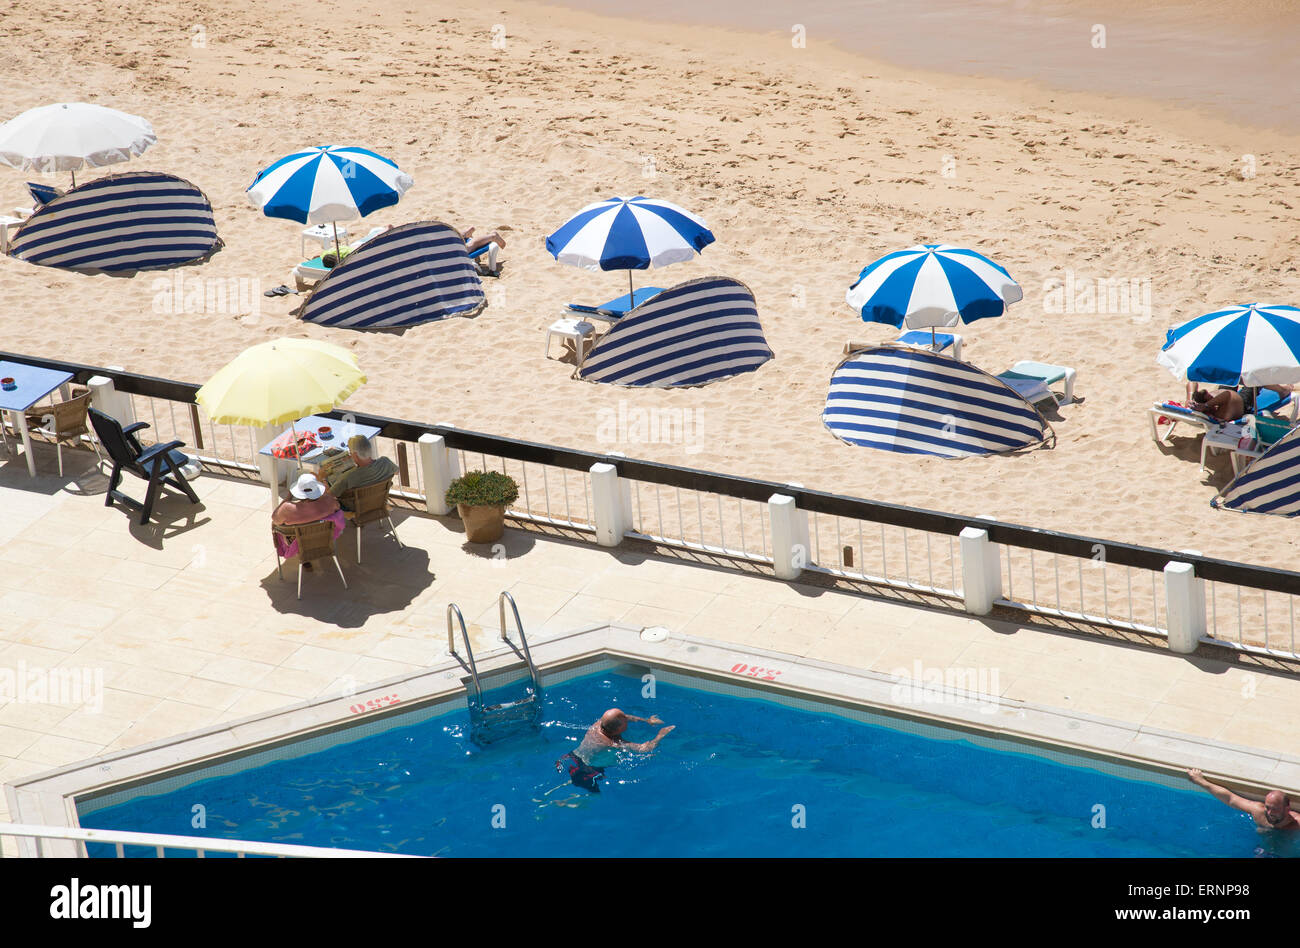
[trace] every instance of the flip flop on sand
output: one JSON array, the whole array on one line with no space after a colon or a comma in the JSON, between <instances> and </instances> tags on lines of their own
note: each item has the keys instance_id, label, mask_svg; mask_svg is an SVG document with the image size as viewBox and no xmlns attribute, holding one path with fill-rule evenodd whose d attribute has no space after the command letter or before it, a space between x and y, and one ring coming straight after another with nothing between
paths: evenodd
<instances>
[{"instance_id":1,"label":"flip flop on sand","mask_svg":"<svg viewBox=\"0 0 1300 948\"><path fill-rule=\"evenodd\" d=\"M273 297L293 294L297 295L297 291L285 285L281 285L264 292L264 296L269 297Z\"/></svg>"}]
</instances>

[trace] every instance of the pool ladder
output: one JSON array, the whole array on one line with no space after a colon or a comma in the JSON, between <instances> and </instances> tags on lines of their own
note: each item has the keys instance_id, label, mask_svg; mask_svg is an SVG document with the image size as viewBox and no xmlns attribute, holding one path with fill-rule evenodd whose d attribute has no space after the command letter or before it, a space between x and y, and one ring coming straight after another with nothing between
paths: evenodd
<instances>
[{"instance_id":1,"label":"pool ladder","mask_svg":"<svg viewBox=\"0 0 1300 948\"><path fill-rule=\"evenodd\" d=\"M446 614L447 622L448 651L459 659L455 643L453 616L459 625L465 653L462 663L469 668L473 695L467 695L471 724L471 738L475 743L490 744L524 727L536 728L541 710L541 688L539 676L530 651L515 601L508 592L502 591L498 598L498 605L501 640L514 647L514 643L510 641L506 624L506 603L510 605L522 652L529 671L529 683L523 698L488 705L484 704L482 686L461 610L455 603L449 603Z\"/></svg>"}]
</instances>

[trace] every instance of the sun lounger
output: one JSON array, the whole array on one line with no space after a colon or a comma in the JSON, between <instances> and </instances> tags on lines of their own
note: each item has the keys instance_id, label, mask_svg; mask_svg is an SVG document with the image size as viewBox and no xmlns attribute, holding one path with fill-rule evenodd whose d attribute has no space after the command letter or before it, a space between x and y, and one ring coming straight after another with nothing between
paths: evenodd
<instances>
[{"instance_id":1,"label":"sun lounger","mask_svg":"<svg viewBox=\"0 0 1300 948\"><path fill-rule=\"evenodd\" d=\"M1149 410L1149 418L1152 441L1165 442L1179 423L1187 424L1202 433L1221 424L1210 416L1187 407L1163 403L1155 403ZM1168 426L1162 431L1164 425Z\"/></svg>"},{"instance_id":2,"label":"sun lounger","mask_svg":"<svg viewBox=\"0 0 1300 948\"><path fill-rule=\"evenodd\" d=\"M962 357L962 347L963 337L957 334L947 333L934 333L932 339L932 333L927 330L914 330L903 333L895 342L914 348L925 349L936 352L944 352L948 347L953 347L953 357L960 361Z\"/></svg>"},{"instance_id":3,"label":"sun lounger","mask_svg":"<svg viewBox=\"0 0 1300 948\"><path fill-rule=\"evenodd\" d=\"M1295 422L1297 418L1297 408L1300 404L1300 400L1291 395L1283 395L1268 389L1260 389L1255 398L1255 414L1266 412L1279 416L1289 410L1291 423Z\"/></svg>"},{"instance_id":4,"label":"sun lounger","mask_svg":"<svg viewBox=\"0 0 1300 948\"><path fill-rule=\"evenodd\" d=\"M291 274L299 291L303 291L326 276L332 268L324 266L323 259L325 254L333 251L326 251L319 255L307 260L296 266ZM377 227L372 229L369 233L353 242L350 246L354 250L361 246L367 241L384 232L387 228Z\"/></svg>"},{"instance_id":5,"label":"sun lounger","mask_svg":"<svg viewBox=\"0 0 1300 948\"><path fill-rule=\"evenodd\" d=\"M27 188L34 202L32 208L15 208L15 212L22 220L31 216L45 204L64 194L62 190L56 187L29 182Z\"/></svg>"},{"instance_id":6,"label":"sun lounger","mask_svg":"<svg viewBox=\"0 0 1300 948\"><path fill-rule=\"evenodd\" d=\"M644 303L653 297L663 292L663 288L651 287L637 288L632 294L627 294L597 306L573 303L567 304L567 309L572 312L590 316L610 322L614 322L626 315L633 308Z\"/></svg>"},{"instance_id":7,"label":"sun lounger","mask_svg":"<svg viewBox=\"0 0 1300 948\"><path fill-rule=\"evenodd\" d=\"M469 258L476 263L482 275L497 275L499 271L498 255L501 248L495 243L491 242L468 253Z\"/></svg>"},{"instance_id":8,"label":"sun lounger","mask_svg":"<svg viewBox=\"0 0 1300 948\"><path fill-rule=\"evenodd\" d=\"M1029 402L1036 403L1052 397L1059 404L1073 403L1073 389L1076 373L1073 368L1030 361L1021 361L996 376L1014 389ZM1064 382L1064 393L1059 395L1051 391L1051 386L1058 382Z\"/></svg>"}]
</instances>

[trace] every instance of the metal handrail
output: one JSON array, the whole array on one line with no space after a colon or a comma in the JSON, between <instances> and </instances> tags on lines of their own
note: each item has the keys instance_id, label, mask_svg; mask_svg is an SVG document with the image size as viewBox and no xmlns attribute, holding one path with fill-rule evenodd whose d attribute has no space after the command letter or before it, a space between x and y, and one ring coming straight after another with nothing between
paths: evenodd
<instances>
[{"instance_id":1,"label":"metal handrail","mask_svg":"<svg viewBox=\"0 0 1300 948\"><path fill-rule=\"evenodd\" d=\"M29 838L37 840L60 840L77 841L84 856L84 843L93 842L115 845L117 858L124 858L123 847L127 845L153 847L162 858L166 848L195 850L201 859L207 852L235 853L241 859L247 854L278 857L321 858L420 858L402 854L285 844L110 830L46 826L0 822L0 837Z\"/></svg>"},{"instance_id":2,"label":"metal handrail","mask_svg":"<svg viewBox=\"0 0 1300 948\"><path fill-rule=\"evenodd\" d=\"M447 620L447 628L448 650L452 655L457 655L454 640L454 631L452 621L453 611L459 623L468 659L469 668L476 695L481 704L482 698L482 692L478 674L462 613L455 603L449 603L446 614Z\"/></svg>"},{"instance_id":3,"label":"metal handrail","mask_svg":"<svg viewBox=\"0 0 1300 948\"><path fill-rule=\"evenodd\" d=\"M530 671L535 694L540 694L541 690L539 676L527 643L522 622L515 602L511 594L507 591L502 591L498 598L500 626L500 636L503 641L510 643L507 633L505 611L505 605L508 600L514 616L515 625L519 635L523 652Z\"/></svg>"}]
</instances>

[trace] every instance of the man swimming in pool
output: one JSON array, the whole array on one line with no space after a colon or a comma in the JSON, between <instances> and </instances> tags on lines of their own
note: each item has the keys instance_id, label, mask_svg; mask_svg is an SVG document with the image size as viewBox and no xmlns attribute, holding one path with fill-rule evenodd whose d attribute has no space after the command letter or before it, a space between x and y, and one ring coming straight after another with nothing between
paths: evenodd
<instances>
[{"instance_id":1,"label":"man swimming in pool","mask_svg":"<svg viewBox=\"0 0 1300 948\"><path fill-rule=\"evenodd\" d=\"M1289 797L1281 791L1274 790L1267 793L1262 803L1242 797L1207 780L1199 769L1192 769L1187 772L1190 779L1221 802L1236 809L1250 814L1261 831L1274 830L1300 830L1300 814L1291 809Z\"/></svg>"},{"instance_id":2,"label":"man swimming in pool","mask_svg":"<svg viewBox=\"0 0 1300 948\"><path fill-rule=\"evenodd\" d=\"M598 780L603 779L605 767L614 762L618 750L626 750L641 753L652 753L659 743L676 726L664 726L653 739L644 743L629 742L622 738L630 720L659 726L665 723L656 716L646 719L626 714L618 708L610 708L589 728L576 750L567 753L556 762L557 772L568 775L574 784L592 792L599 792Z\"/></svg>"}]
</instances>

